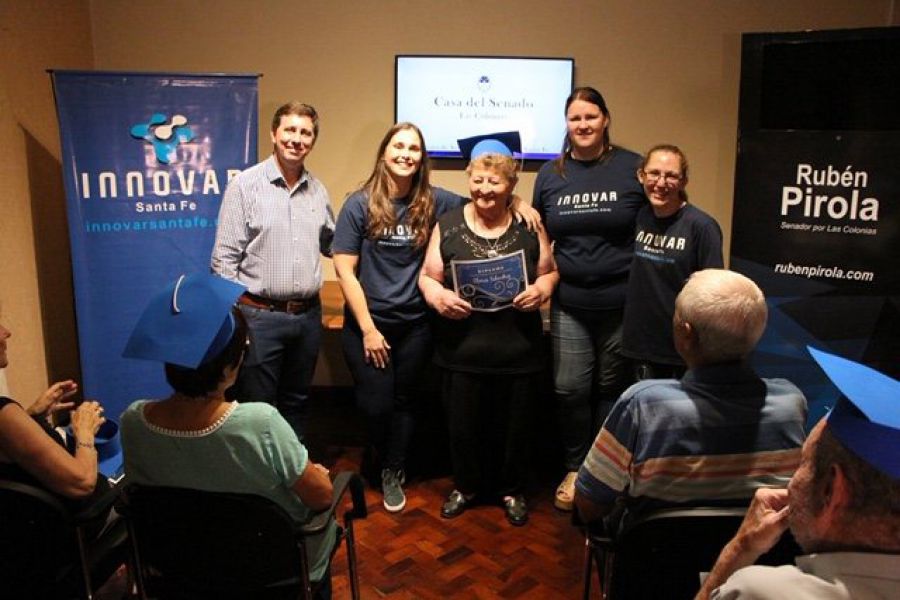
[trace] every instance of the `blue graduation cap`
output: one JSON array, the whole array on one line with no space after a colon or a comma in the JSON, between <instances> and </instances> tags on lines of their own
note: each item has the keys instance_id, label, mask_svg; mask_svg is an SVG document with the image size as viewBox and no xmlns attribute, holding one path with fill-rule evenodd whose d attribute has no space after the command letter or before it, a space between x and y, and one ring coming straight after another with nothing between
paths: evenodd
<instances>
[{"instance_id":1,"label":"blue graduation cap","mask_svg":"<svg viewBox=\"0 0 900 600\"><path fill-rule=\"evenodd\" d=\"M521 139L518 131L509 131L479 135L458 140L458 144L463 157L467 160L471 160L485 154L499 154L512 157L516 154L521 154Z\"/></svg>"},{"instance_id":2,"label":"blue graduation cap","mask_svg":"<svg viewBox=\"0 0 900 600\"><path fill-rule=\"evenodd\" d=\"M237 298L246 290L245 286L211 274L191 274L182 276L153 297L138 321L123 352L124 357L159 361L193 369L218 355L225 347L235 331L235 323L231 311Z\"/></svg>"},{"instance_id":3,"label":"blue graduation cap","mask_svg":"<svg viewBox=\"0 0 900 600\"><path fill-rule=\"evenodd\" d=\"M808 350L814 359L843 395L826 417L830 431L844 446L873 467L896 480L900 480L900 382L869 367L807 346Z\"/></svg>"}]
</instances>

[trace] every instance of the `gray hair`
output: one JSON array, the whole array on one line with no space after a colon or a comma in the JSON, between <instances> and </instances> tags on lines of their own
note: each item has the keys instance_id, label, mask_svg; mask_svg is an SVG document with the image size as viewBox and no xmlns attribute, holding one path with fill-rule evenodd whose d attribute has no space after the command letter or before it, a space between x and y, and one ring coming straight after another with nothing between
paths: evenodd
<instances>
[{"instance_id":1,"label":"gray hair","mask_svg":"<svg viewBox=\"0 0 900 600\"><path fill-rule=\"evenodd\" d=\"M674 320L690 324L698 338L700 358L708 364L742 359L752 351L763 334L767 319L767 308L763 293L753 281L743 275L723 269L708 269L693 273L676 299Z\"/></svg>"}]
</instances>

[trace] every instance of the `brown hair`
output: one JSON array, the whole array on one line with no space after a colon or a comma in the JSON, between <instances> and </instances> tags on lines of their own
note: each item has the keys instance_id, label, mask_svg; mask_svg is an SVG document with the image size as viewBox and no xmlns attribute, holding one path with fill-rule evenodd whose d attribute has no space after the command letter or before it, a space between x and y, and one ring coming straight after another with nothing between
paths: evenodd
<instances>
[{"instance_id":1,"label":"brown hair","mask_svg":"<svg viewBox=\"0 0 900 600\"><path fill-rule=\"evenodd\" d=\"M311 105L305 104L297 100L293 100L277 108L273 116L271 128L273 133L277 130L281 122L281 118L288 115L305 116L311 119L313 126L314 137L318 139L319 127L319 120L317 112Z\"/></svg>"},{"instance_id":2,"label":"brown hair","mask_svg":"<svg viewBox=\"0 0 900 600\"><path fill-rule=\"evenodd\" d=\"M587 102L596 105L604 115L608 122L612 119L605 101L601 93L593 87L584 86L574 89L567 99L565 105L564 114L566 114L570 106L574 101L579 100ZM569 157L572 147L567 131L564 139L562 151L558 157L553 160L554 168L555 172L562 177L565 177L565 162ZM604 153L611 148L609 129L609 123L604 130L602 141Z\"/></svg>"},{"instance_id":3,"label":"brown hair","mask_svg":"<svg viewBox=\"0 0 900 600\"><path fill-rule=\"evenodd\" d=\"M682 181L688 182L688 171L689 165L685 154L677 145L664 143L655 145L646 152L639 166L640 171L643 172L651 157L656 152L666 152L674 154L679 157ZM687 202L688 198L686 190L682 187L679 194L682 201Z\"/></svg>"},{"instance_id":4,"label":"brown hair","mask_svg":"<svg viewBox=\"0 0 900 600\"><path fill-rule=\"evenodd\" d=\"M417 126L408 122L402 122L394 125L388 130L379 145L374 166L372 172L362 187L368 195L367 235L371 238L376 238L382 235L385 229L390 229L397 225L397 219L390 192L390 175L383 159L385 151L393 136L404 130L412 130L419 136L422 152L422 158L418 169L413 176L406 219L411 230L415 232L415 246L422 247L426 244L434 217L434 199L430 181L430 164L423 135Z\"/></svg>"}]
</instances>

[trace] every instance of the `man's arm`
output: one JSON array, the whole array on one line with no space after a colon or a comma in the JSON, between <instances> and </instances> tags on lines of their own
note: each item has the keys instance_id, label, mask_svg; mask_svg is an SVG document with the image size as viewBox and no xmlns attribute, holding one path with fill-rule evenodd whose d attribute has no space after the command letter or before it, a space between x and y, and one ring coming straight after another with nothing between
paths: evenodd
<instances>
[{"instance_id":1,"label":"man's arm","mask_svg":"<svg viewBox=\"0 0 900 600\"><path fill-rule=\"evenodd\" d=\"M586 496L576 489L574 500L580 518L583 523L591 523L600 520L610 513L615 503L599 503Z\"/></svg>"},{"instance_id":2,"label":"man's arm","mask_svg":"<svg viewBox=\"0 0 900 600\"><path fill-rule=\"evenodd\" d=\"M332 246L335 230L335 220L330 198L323 186L323 192L325 196L325 211L326 209L325 221L320 230L320 250L321 254L328 257L332 257Z\"/></svg>"},{"instance_id":3,"label":"man's arm","mask_svg":"<svg viewBox=\"0 0 900 600\"><path fill-rule=\"evenodd\" d=\"M237 181L232 181L226 189L220 208L214 246L211 258L211 270L225 279L236 281L239 269L247 246L250 240L250 236L242 192Z\"/></svg>"},{"instance_id":4,"label":"man's arm","mask_svg":"<svg viewBox=\"0 0 900 600\"><path fill-rule=\"evenodd\" d=\"M586 458L579 470L575 486L575 504L583 522L590 523L601 519L611 512L620 496L624 495L631 484L630 471L633 459L634 426L627 409L627 401L621 398L614 406L592 445ZM626 441L622 442L619 437Z\"/></svg>"},{"instance_id":5,"label":"man's arm","mask_svg":"<svg viewBox=\"0 0 900 600\"><path fill-rule=\"evenodd\" d=\"M740 527L734 538L724 547L714 566L694 600L707 600L712 592L726 582L737 570L753 564L763 554L773 547L787 528L788 500L787 489L759 488L756 493Z\"/></svg>"}]
</instances>

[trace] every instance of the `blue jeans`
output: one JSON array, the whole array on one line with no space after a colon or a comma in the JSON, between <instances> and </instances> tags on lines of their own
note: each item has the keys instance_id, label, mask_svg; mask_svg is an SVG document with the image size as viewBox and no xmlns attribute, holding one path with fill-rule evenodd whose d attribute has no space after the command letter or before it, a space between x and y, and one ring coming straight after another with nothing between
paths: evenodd
<instances>
[{"instance_id":1,"label":"blue jeans","mask_svg":"<svg viewBox=\"0 0 900 600\"><path fill-rule=\"evenodd\" d=\"M321 342L321 307L317 306L299 314L271 311L244 305L238 305L248 322L251 335L251 341L232 394L239 401L258 401L273 404L292 427L300 440L304 439L304 429L309 393Z\"/></svg>"},{"instance_id":2,"label":"blue jeans","mask_svg":"<svg viewBox=\"0 0 900 600\"><path fill-rule=\"evenodd\" d=\"M632 381L627 359L621 355L622 320L623 309L591 311L567 311L553 303L551 307L551 330L555 395L559 406L559 419L564 450L564 460L567 471L577 471L583 462L596 435L615 401Z\"/></svg>"},{"instance_id":3,"label":"blue jeans","mask_svg":"<svg viewBox=\"0 0 900 600\"><path fill-rule=\"evenodd\" d=\"M431 357L432 339L430 324L424 319L414 323L387 324L375 323L390 346L390 361L385 368L379 369L365 362L362 334L357 323L348 313L341 336L344 357L354 379L357 405L367 418L370 441L374 446L383 468L399 469L404 468L407 452L414 428L414 417L415 398L421 377Z\"/></svg>"}]
</instances>

